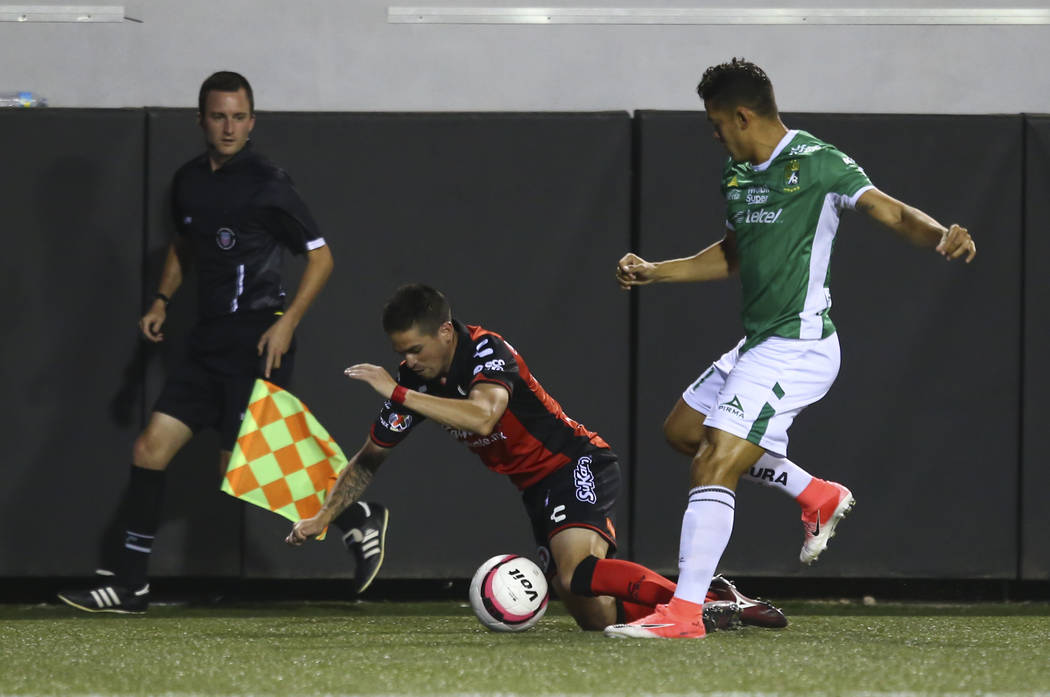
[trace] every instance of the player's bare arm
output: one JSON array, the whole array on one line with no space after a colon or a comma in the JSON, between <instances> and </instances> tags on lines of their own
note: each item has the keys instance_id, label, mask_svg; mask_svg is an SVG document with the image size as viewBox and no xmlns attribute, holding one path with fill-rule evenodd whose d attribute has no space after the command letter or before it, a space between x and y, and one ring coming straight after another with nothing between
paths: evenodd
<instances>
[{"instance_id":1,"label":"player's bare arm","mask_svg":"<svg viewBox=\"0 0 1050 697\"><path fill-rule=\"evenodd\" d=\"M272 369L280 368L282 356L288 351L296 328L307 310L326 283L331 274L334 263L328 244L307 252L307 264L295 296L292 302L282 315L260 338L257 349L260 356L266 354L264 377L269 378Z\"/></svg>"},{"instance_id":2,"label":"player's bare arm","mask_svg":"<svg viewBox=\"0 0 1050 697\"><path fill-rule=\"evenodd\" d=\"M473 386L466 400L440 397L408 389L403 403L407 408L444 425L485 436L490 435L509 404L509 391L504 387L494 383L480 383ZM371 364L358 364L347 368L344 372L347 377L369 383L378 394L386 399L391 399L397 383L384 368Z\"/></svg>"},{"instance_id":3,"label":"player's bare arm","mask_svg":"<svg viewBox=\"0 0 1050 697\"><path fill-rule=\"evenodd\" d=\"M718 242L689 257L655 262L646 261L634 253L628 253L617 263L616 278L622 289L659 282L696 282L728 278L737 268L735 233L728 229L724 238Z\"/></svg>"},{"instance_id":4,"label":"player's bare arm","mask_svg":"<svg viewBox=\"0 0 1050 697\"><path fill-rule=\"evenodd\" d=\"M182 283L184 267L188 267L190 251L190 247L182 238L178 238L169 245L157 290L157 294L147 312L140 318L139 325L141 332L147 340L155 343L163 341L164 336L161 329L166 317L167 302L159 296L164 295L169 301Z\"/></svg>"},{"instance_id":5,"label":"player's bare arm","mask_svg":"<svg viewBox=\"0 0 1050 697\"><path fill-rule=\"evenodd\" d=\"M965 256L965 262L970 263L976 255L976 246L967 229L956 224L946 228L930 216L922 211L897 200L876 189L871 189L862 194L857 203L857 209L866 213L875 220L888 227L918 246L933 248L949 261Z\"/></svg>"},{"instance_id":6,"label":"player's bare arm","mask_svg":"<svg viewBox=\"0 0 1050 697\"><path fill-rule=\"evenodd\" d=\"M298 521L286 539L286 543L298 546L308 539L319 534L343 511L358 500L373 479L376 472L389 454L389 449L377 445L369 438L359 451L351 458L326 497L325 502L320 511L312 517Z\"/></svg>"}]
</instances>

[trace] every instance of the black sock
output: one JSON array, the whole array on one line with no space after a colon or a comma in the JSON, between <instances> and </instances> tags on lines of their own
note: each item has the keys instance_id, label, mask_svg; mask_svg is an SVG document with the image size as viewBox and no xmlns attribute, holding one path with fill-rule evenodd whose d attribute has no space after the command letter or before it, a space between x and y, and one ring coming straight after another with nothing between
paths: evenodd
<instances>
[{"instance_id":1,"label":"black sock","mask_svg":"<svg viewBox=\"0 0 1050 697\"><path fill-rule=\"evenodd\" d=\"M164 470L153 470L132 466L130 481L126 491L124 504L127 511L127 527L118 578L120 583L135 591L146 584L148 562L160 518L159 511L162 497L165 474Z\"/></svg>"},{"instance_id":2,"label":"black sock","mask_svg":"<svg viewBox=\"0 0 1050 697\"><path fill-rule=\"evenodd\" d=\"M594 597L595 593L592 592L591 588L594 572L599 559L593 555L589 555L579 562L573 574L570 591L574 594L585 597Z\"/></svg>"}]
</instances>

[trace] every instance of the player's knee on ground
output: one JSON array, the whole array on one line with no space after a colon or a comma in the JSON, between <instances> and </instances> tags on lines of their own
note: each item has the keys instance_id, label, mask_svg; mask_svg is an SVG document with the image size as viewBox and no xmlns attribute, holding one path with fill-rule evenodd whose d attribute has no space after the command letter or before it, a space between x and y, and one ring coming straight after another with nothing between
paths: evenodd
<instances>
[{"instance_id":1,"label":"player's knee on ground","mask_svg":"<svg viewBox=\"0 0 1050 697\"><path fill-rule=\"evenodd\" d=\"M597 597L579 595L572 592L570 583L563 582L564 576L559 573L552 578L550 583L557 596L581 629L585 631L599 631L616 622L616 610L614 598L606 596Z\"/></svg>"},{"instance_id":2,"label":"player's knee on ground","mask_svg":"<svg viewBox=\"0 0 1050 697\"><path fill-rule=\"evenodd\" d=\"M588 631L599 631L616 622L616 608L614 599L606 596L596 597L588 592L573 593L573 579L581 563L593 563L596 557L588 555L584 560L574 562L570 560L557 566L556 571L549 579L550 586L581 629Z\"/></svg>"}]
</instances>

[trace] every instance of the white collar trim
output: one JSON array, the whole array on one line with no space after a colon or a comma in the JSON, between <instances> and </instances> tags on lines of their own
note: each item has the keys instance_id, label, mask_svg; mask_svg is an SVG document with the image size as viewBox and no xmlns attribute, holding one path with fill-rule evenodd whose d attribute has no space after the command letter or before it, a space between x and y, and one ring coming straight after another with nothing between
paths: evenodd
<instances>
[{"instance_id":1,"label":"white collar trim","mask_svg":"<svg viewBox=\"0 0 1050 697\"><path fill-rule=\"evenodd\" d=\"M798 129L790 129L779 142L768 160L758 165L753 166L754 171L765 171L770 165L779 155L782 151L795 137L798 133Z\"/></svg>"}]
</instances>

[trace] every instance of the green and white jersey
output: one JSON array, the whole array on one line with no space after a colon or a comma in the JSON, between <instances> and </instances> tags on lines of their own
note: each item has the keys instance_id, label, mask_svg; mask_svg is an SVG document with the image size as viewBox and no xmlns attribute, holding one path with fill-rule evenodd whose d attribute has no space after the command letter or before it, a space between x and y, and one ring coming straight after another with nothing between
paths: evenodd
<instances>
[{"instance_id":1,"label":"green and white jersey","mask_svg":"<svg viewBox=\"0 0 1050 697\"><path fill-rule=\"evenodd\" d=\"M769 160L759 165L729 160L724 170L721 189L727 204L726 224L736 235L742 291L742 317L747 339L741 350L745 351L771 336L798 339L823 339L836 331L830 317L830 260L841 211L854 208L859 197L873 186L862 168L841 151L803 131L791 130L783 137Z\"/></svg>"}]
</instances>

